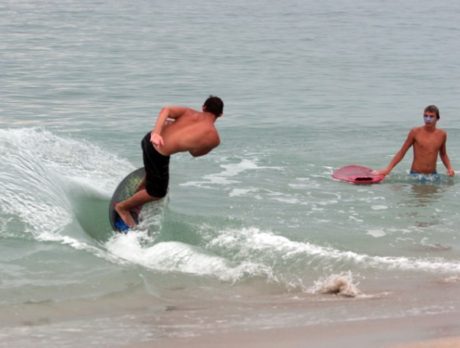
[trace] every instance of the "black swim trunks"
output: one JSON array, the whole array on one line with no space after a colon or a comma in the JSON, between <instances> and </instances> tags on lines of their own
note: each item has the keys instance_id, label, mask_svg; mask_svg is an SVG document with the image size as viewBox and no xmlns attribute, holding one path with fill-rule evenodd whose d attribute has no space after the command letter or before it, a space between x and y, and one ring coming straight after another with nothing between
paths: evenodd
<instances>
[{"instance_id":1,"label":"black swim trunks","mask_svg":"<svg viewBox=\"0 0 460 348\"><path fill-rule=\"evenodd\" d=\"M146 134L141 143L144 166L146 173L146 190L149 195L153 197L160 198L166 196L169 180L169 164L170 156L165 156L159 153L154 147L150 140L151 134L150 132Z\"/></svg>"}]
</instances>

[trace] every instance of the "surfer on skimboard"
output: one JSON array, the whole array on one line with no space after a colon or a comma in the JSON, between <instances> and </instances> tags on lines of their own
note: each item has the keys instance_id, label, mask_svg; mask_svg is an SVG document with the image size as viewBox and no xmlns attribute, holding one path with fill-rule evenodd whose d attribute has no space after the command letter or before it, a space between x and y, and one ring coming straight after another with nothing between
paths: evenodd
<instances>
[{"instance_id":1,"label":"surfer on skimboard","mask_svg":"<svg viewBox=\"0 0 460 348\"><path fill-rule=\"evenodd\" d=\"M145 136L141 142L145 172L145 176L137 192L129 198L115 205L115 209L119 216L131 229L136 223L130 211L135 208L149 202L161 199L166 195L169 181L169 164L170 156L179 152L189 152L192 156L196 157L205 155L220 144L219 135L214 123L223 113L224 102L216 96L210 96L202 106L202 112L190 108L178 106L170 106L162 108L157 118L154 129Z\"/></svg>"},{"instance_id":2,"label":"surfer on skimboard","mask_svg":"<svg viewBox=\"0 0 460 348\"><path fill-rule=\"evenodd\" d=\"M440 118L439 109L434 105L430 105L425 108L423 117L424 119L424 126L413 128L409 133L405 142L386 168L374 172L375 174L384 176L388 175L391 171L404 157L409 148L413 146L414 156L410 173L412 174L433 175L437 174L436 165L438 154L447 170L448 176L454 176L455 172L448 157L446 148L447 134L444 130L436 128L436 123Z\"/></svg>"}]
</instances>

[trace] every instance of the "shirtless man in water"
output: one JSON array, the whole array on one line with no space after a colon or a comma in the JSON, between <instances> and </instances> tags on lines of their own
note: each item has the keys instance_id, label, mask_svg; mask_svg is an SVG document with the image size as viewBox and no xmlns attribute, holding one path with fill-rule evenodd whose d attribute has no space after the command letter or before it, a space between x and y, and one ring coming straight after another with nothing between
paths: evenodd
<instances>
[{"instance_id":1,"label":"shirtless man in water","mask_svg":"<svg viewBox=\"0 0 460 348\"><path fill-rule=\"evenodd\" d=\"M389 174L394 167L401 161L410 147L413 146L414 156L411 168L411 174L437 174L436 167L438 152L444 165L447 169L448 176L454 176L455 172L451 165L446 149L447 134L444 130L436 128L436 122L440 119L439 110L436 106L430 105L425 108L423 117L425 125L420 127L413 128L409 133L407 138L403 145L386 168L381 170L375 171L376 174L385 176Z\"/></svg>"},{"instance_id":2,"label":"shirtless man in water","mask_svg":"<svg viewBox=\"0 0 460 348\"><path fill-rule=\"evenodd\" d=\"M203 104L201 112L190 108L175 106L166 107L162 108L158 116L154 129L145 136L141 143L146 174L136 193L130 198L115 205L115 209L123 221L130 227L134 227L136 224L129 210L151 201L158 200L164 197L167 193L169 178L169 160L171 155L180 152L188 152L195 157L202 156L208 153L220 144L220 138L214 123L222 115L224 105L221 99L211 95Z\"/></svg>"}]
</instances>

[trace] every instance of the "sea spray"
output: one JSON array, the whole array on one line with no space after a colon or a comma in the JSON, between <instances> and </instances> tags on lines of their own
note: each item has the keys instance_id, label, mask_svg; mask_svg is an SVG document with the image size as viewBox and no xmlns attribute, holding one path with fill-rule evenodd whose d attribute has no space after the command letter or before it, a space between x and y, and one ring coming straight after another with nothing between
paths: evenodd
<instances>
[{"instance_id":1,"label":"sea spray","mask_svg":"<svg viewBox=\"0 0 460 348\"><path fill-rule=\"evenodd\" d=\"M127 234L118 234L109 240L106 244L107 250L122 260L141 265L149 269L161 272L176 272L199 276L211 276L226 282L236 282L249 277L261 277L265 278L270 277L270 269L263 265L250 262L244 262L236 265L224 258L209 253L197 246L190 245L180 242L172 241L160 242L151 246L145 247L143 241L149 238L144 231L132 231Z\"/></svg>"},{"instance_id":2,"label":"sea spray","mask_svg":"<svg viewBox=\"0 0 460 348\"><path fill-rule=\"evenodd\" d=\"M321 278L313 283L315 284L310 288L309 292L316 294L334 294L346 297L355 297L361 294L361 292L353 281L353 274L349 271L347 272L343 272L339 274L333 274L326 277Z\"/></svg>"}]
</instances>

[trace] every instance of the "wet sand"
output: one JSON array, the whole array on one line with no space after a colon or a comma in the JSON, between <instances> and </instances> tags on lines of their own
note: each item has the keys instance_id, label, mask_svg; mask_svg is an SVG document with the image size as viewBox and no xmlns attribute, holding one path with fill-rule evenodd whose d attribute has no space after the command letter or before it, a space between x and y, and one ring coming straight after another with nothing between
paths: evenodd
<instances>
[{"instance_id":1,"label":"wet sand","mask_svg":"<svg viewBox=\"0 0 460 348\"><path fill-rule=\"evenodd\" d=\"M446 338L434 340L431 340L423 342L419 342L401 345L396 346L393 348L456 348L460 347L460 337L454 337L450 338Z\"/></svg>"},{"instance_id":2,"label":"wet sand","mask_svg":"<svg viewBox=\"0 0 460 348\"><path fill-rule=\"evenodd\" d=\"M421 348L436 347L443 348L460 347L460 313L449 313L406 318L369 320L358 320L340 323L315 325L300 327L251 331L237 331L183 338L168 338L147 342L141 342L127 346L138 348L150 347L175 348L190 348L233 347L269 348L273 347L294 348L314 347L331 348L335 347L410 348Z\"/></svg>"}]
</instances>

